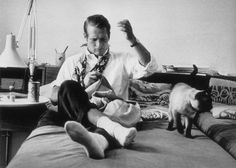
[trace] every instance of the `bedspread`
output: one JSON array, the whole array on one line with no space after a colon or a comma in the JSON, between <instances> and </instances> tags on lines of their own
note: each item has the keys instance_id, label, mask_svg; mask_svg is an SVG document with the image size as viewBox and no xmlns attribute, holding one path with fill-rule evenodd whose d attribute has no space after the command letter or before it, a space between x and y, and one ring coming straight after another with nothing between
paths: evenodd
<instances>
[{"instance_id":1,"label":"bedspread","mask_svg":"<svg viewBox=\"0 0 236 168\"><path fill-rule=\"evenodd\" d=\"M157 120L155 121L140 122L139 124L140 132L139 130L134 143L128 148L115 149L106 152L106 159L98 160L88 158L82 145L72 141L67 135L62 127L52 126L46 126L35 129L31 134L24 142L15 156L9 164L7 168L24 168L28 167L35 168L43 168L47 167L54 168L62 167L63 168L67 167L82 168L106 168L110 167L115 168L142 168L146 167L151 168L174 168L178 167L185 168L200 168L213 168L235 168L236 164L235 160L217 144L204 135L201 131L195 129L192 133L195 138L191 139L186 138L175 131L166 131L167 121L163 120Z\"/></svg>"}]
</instances>

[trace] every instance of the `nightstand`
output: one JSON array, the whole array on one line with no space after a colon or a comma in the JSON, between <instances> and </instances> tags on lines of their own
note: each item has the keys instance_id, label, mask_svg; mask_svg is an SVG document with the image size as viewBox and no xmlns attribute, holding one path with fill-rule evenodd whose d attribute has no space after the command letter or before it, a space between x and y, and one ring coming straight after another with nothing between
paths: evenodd
<instances>
[{"instance_id":1,"label":"nightstand","mask_svg":"<svg viewBox=\"0 0 236 168\"><path fill-rule=\"evenodd\" d=\"M47 84L53 81L57 75L60 68L61 67L50 65L41 65L37 67L37 68L42 70L42 80L41 85Z\"/></svg>"},{"instance_id":2,"label":"nightstand","mask_svg":"<svg viewBox=\"0 0 236 168\"><path fill-rule=\"evenodd\" d=\"M3 139L5 145L0 145L5 147L4 151L1 149L0 151L4 153L4 165L8 165L7 164L9 160L9 151L10 147L11 135L13 132L25 132L30 133L30 131L34 129L41 115L46 109L45 103L49 101L48 98L47 98L40 96L39 102L31 102L27 101L27 98L16 98L14 102L0 100L0 131L3 137L4 137L4 141Z\"/></svg>"}]
</instances>

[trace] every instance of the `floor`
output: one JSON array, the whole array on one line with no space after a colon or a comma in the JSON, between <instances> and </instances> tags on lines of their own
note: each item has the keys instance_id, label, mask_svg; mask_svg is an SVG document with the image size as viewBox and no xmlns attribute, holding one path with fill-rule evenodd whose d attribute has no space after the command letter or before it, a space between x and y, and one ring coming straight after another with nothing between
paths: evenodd
<instances>
[{"instance_id":1,"label":"floor","mask_svg":"<svg viewBox=\"0 0 236 168\"><path fill-rule=\"evenodd\" d=\"M9 156L9 161L13 158L20 146L25 139L29 134L28 132L12 132L10 136L9 143L9 153L8 158ZM0 168L5 168L6 166L5 154L6 148L6 139L5 132L0 132Z\"/></svg>"}]
</instances>

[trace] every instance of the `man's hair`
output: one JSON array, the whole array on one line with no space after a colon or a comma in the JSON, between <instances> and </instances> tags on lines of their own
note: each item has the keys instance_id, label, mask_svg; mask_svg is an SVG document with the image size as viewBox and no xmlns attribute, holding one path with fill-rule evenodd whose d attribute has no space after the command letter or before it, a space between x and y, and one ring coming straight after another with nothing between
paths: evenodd
<instances>
[{"instance_id":1,"label":"man's hair","mask_svg":"<svg viewBox=\"0 0 236 168\"><path fill-rule=\"evenodd\" d=\"M106 28L109 39L110 37L110 25L108 21L103 15L97 15L99 14L90 16L85 20L84 25L84 33L87 37L88 36L87 29L88 24L92 25L100 29Z\"/></svg>"}]
</instances>

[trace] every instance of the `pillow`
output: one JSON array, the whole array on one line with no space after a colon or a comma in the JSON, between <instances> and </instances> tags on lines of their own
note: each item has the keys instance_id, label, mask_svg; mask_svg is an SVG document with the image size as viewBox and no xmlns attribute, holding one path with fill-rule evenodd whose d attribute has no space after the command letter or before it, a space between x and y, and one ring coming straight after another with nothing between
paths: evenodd
<instances>
[{"instance_id":1,"label":"pillow","mask_svg":"<svg viewBox=\"0 0 236 168\"><path fill-rule=\"evenodd\" d=\"M107 115L111 119L114 121L115 121L126 127L132 127L136 125L140 120L141 114L139 104L135 102L135 104L134 104L130 102L126 102L122 100L116 99L107 104L107 105L103 113Z\"/></svg>"},{"instance_id":2,"label":"pillow","mask_svg":"<svg viewBox=\"0 0 236 168\"><path fill-rule=\"evenodd\" d=\"M221 119L236 119L236 105L232 105L218 104L214 104L214 105L211 111L214 118Z\"/></svg>"},{"instance_id":3,"label":"pillow","mask_svg":"<svg viewBox=\"0 0 236 168\"><path fill-rule=\"evenodd\" d=\"M130 87L134 88L143 93L154 93L159 92L165 90L170 90L172 86L171 84L165 83L154 83L148 82L141 80L133 79L131 80L130 81Z\"/></svg>"},{"instance_id":4,"label":"pillow","mask_svg":"<svg viewBox=\"0 0 236 168\"><path fill-rule=\"evenodd\" d=\"M140 103L141 107L147 103L149 103L148 105L152 104L159 105L164 105L162 106L168 105L169 101L169 95L171 90L170 90L172 86L171 84L163 83L152 83L140 80L130 80L129 93L129 100L131 100L136 101Z\"/></svg>"},{"instance_id":5,"label":"pillow","mask_svg":"<svg viewBox=\"0 0 236 168\"><path fill-rule=\"evenodd\" d=\"M213 102L222 103L232 105L236 105L236 82L234 81L224 79L212 78L211 77L209 85L212 86L212 98Z\"/></svg>"},{"instance_id":6,"label":"pillow","mask_svg":"<svg viewBox=\"0 0 236 168\"><path fill-rule=\"evenodd\" d=\"M149 106L145 108L144 107L141 111L141 117L143 121L150 121L159 119L163 119L167 120L168 118L168 107L161 106L155 105L151 106Z\"/></svg>"}]
</instances>

